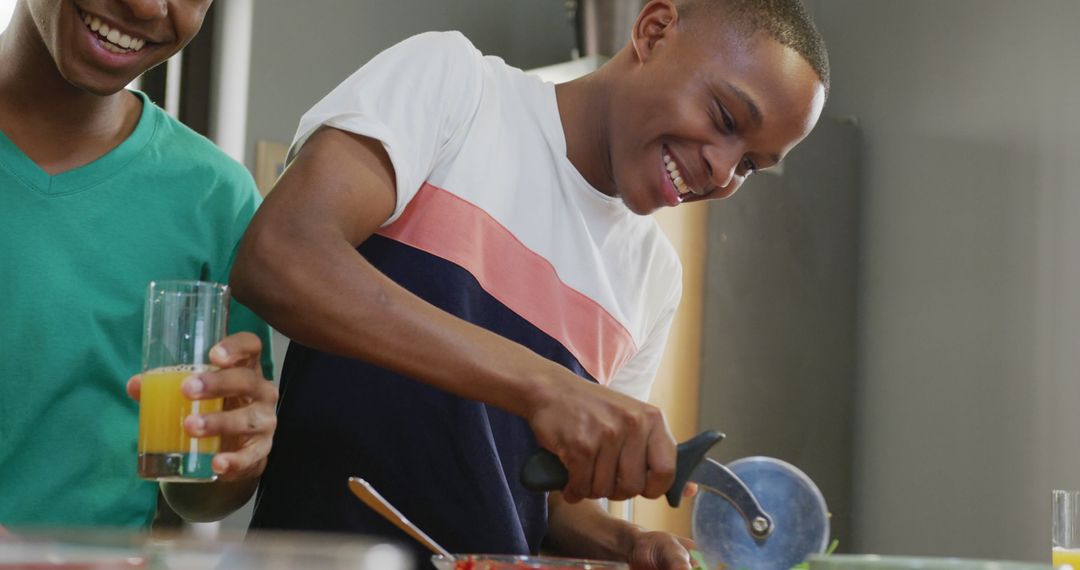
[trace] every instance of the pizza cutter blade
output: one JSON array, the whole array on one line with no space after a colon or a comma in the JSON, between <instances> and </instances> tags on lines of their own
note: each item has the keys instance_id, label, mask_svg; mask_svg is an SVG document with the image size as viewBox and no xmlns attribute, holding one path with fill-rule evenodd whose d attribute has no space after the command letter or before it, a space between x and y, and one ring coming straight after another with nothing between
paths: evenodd
<instances>
[{"instance_id":1,"label":"pizza cutter blade","mask_svg":"<svg viewBox=\"0 0 1080 570\"><path fill-rule=\"evenodd\" d=\"M725 466L708 458L695 470L692 480L701 482L702 486L694 501L692 515L692 536L711 570L787 570L804 561L810 554L824 552L829 538L829 524L827 507L821 492L807 475L792 465L776 458L758 456L739 459ZM741 513L730 498L709 490L722 488L733 477L743 483L771 519L771 533L764 537L756 536L748 530L746 514Z\"/></svg>"}]
</instances>

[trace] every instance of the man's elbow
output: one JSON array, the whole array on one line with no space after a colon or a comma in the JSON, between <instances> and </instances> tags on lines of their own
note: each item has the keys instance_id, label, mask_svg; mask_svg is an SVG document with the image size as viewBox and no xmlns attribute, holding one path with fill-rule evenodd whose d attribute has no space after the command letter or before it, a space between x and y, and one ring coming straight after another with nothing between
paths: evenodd
<instances>
[{"instance_id":1,"label":"man's elbow","mask_svg":"<svg viewBox=\"0 0 1080 570\"><path fill-rule=\"evenodd\" d=\"M276 245L277 241L271 232L265 231L253 225L245 235L240 244L229 278L229 284L234 298L259 314L275 306L274 294L275 288L265 285L281 281L275 276L284 255Z\"/></svg>"}]
</instances>

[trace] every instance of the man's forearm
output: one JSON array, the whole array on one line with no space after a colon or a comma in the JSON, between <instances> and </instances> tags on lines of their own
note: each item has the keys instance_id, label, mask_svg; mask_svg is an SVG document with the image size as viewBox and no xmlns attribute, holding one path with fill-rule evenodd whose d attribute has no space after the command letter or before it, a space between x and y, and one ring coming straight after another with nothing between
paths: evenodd
<instances>
[{"instance_id":1,"label":"man's forearm","mask_svg":"<svg viewBox=\"0 0 1080 570\"><path fill-rule=\"evenodd\" d=\"M191 522L211 522L220 520L239 509L250 499L258 484L258 477L237 481L218 481L208 484L186 483L161 483L161 489L170 507L185 520Z\"/></svg>"},{"instance_id":2,"label":"man's forearm","mask_svg":"<svg viewBox=\"0 0 1080 570\"><path fill-rule=\"evenodd\" d=\"M625 561L632 550L636 535L642 532L641 528L611 515L602 509L597 501L585 500L572 504L565 502L560 493L552 492L549 496L549 508L548 529L543 548L561 556Z\"/></svg>"}]
</instances>

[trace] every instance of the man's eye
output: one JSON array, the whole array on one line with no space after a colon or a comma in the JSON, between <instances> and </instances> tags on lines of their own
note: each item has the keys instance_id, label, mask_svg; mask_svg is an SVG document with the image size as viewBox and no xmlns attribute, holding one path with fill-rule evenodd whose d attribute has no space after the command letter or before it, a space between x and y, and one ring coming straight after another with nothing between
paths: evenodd
<instances>
[{"instance_id":1,"label":"man's eye","mask_svg":"<svg viewBox=\"0 0 1080 570\"><path fill-rule=\"evenodd\" d=\"M719 101L715 101L716 112L715 114L717 118L717 128L723 132L728 133L733 132L735 127L734 122L731 116Z\"/></svg>"},{"instance_id":2,"label":"man's eye","mask_svg":"<svg viewBox=\"0 0 1080 570\"><path fill-rule=\"evenodd\" d=\"M734 132L734 122L730 115L721 106L721 116L726 132Z\"/></svg>"}]
</instances>

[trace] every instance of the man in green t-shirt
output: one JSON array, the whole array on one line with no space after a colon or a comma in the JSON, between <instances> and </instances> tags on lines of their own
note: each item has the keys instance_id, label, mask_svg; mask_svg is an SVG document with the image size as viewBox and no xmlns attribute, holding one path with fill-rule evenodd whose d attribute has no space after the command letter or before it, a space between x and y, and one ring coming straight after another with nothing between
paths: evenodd
<instances>
[{"instance_id":1,"label":"man in green t-shirt","mask_svg":"<svg viewBox=\"0 0 1080 570\"><path fill-rule=\"evenodd\" d=\"M227 280L236 244L260 201L249 174L207 140L171 118L140 93L123 89L137 76L179 51L198 31L211 0L181 2L93 0L19 0L9 26L0 36L0 305L0 526L147 526L153 518L158 486L135 477L139 377L128 378L139 369L143 296L148 282L155 279ZM192 399L226 397L227 411L185 418L185 428L193 437L220 434L228 444L211 463L220 480L206 485L163 485L164 496L178 513L191 520L215 520L243 505L251 495L264 468L275 424L276 389L269 382L268 327L243 306L232 304L229 336L210 353L221 370L186 378L183 391Z\"/></svg>"}]
</instances>

